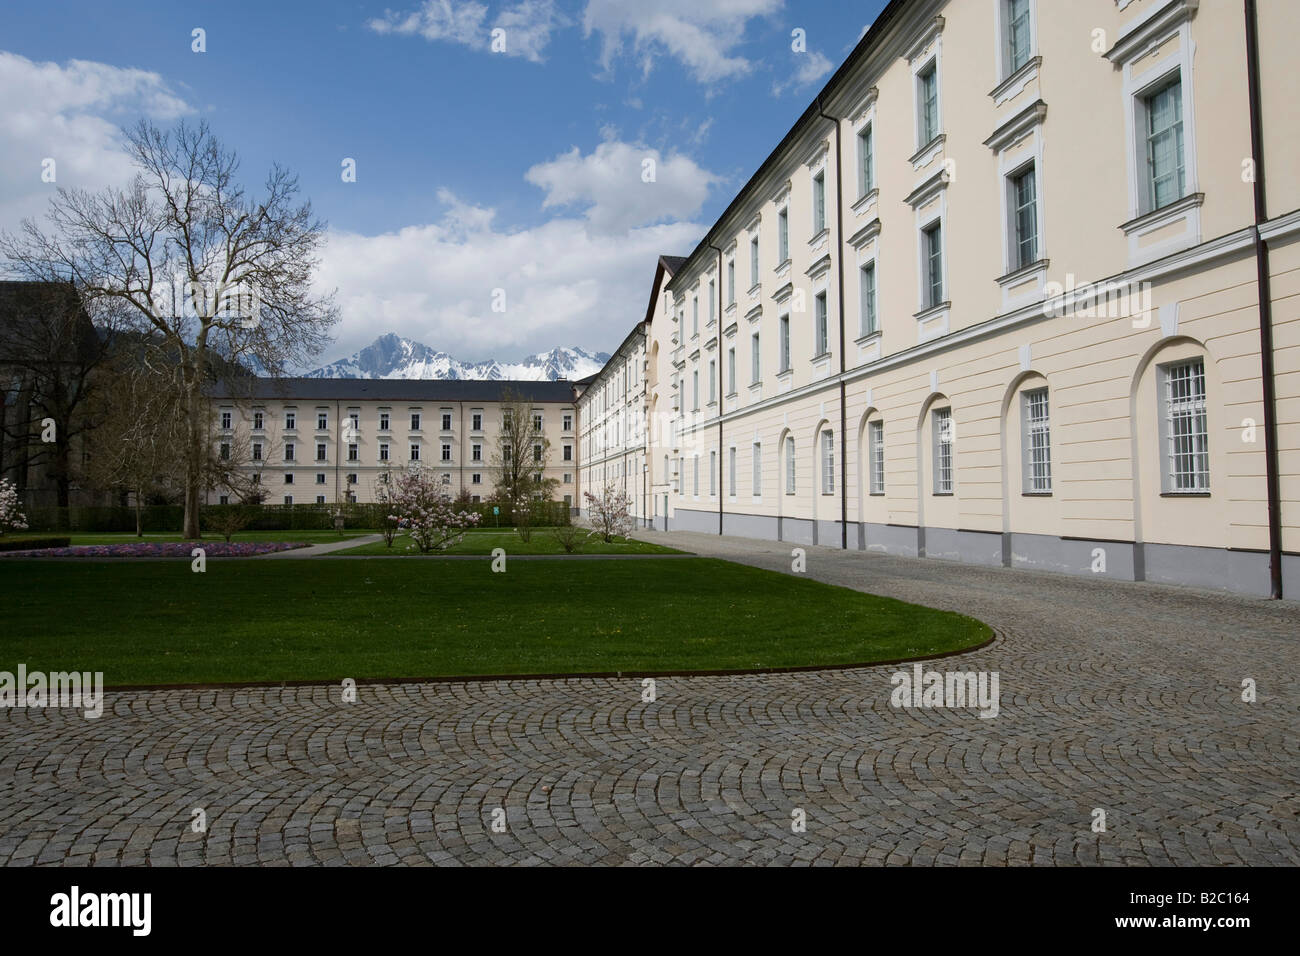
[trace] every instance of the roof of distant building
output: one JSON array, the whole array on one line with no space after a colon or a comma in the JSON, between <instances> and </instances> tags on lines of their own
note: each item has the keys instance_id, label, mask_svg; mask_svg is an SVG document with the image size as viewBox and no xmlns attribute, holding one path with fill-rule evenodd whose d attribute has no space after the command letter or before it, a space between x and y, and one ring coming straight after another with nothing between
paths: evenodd
<instances>
[{"instance_id":1,"label":"roof of distant building","mask_svg":"<svg viewBox=\"0 0 1300 956\"><path fill-rule=\"evenodd\" d=\"M210 391L213 398L227 398L314 401L395 401L410 402L475 401L492 402L500 401L508 388L531 402L572 403L574 383L564 380L550 381L322 378L276 378L253 378L248 389L223 383Z\"/></svg>"}]
</instances>

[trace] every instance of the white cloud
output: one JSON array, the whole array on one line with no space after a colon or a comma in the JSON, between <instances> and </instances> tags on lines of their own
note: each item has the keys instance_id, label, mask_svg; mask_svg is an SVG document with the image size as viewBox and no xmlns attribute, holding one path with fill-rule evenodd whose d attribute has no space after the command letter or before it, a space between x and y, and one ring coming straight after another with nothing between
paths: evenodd
<instances>
[{"instance_id":1,"label":"white cloud","mask_svg":"<svg viewBox=\"0 0 1300 956\"><path fill-rule=\"evenodd\" d=\"M418 35L430 41L446 41L485 51L492 48L492 30L499 28L504 31L504 53L541 63L552 32L568 22L552 0L524 0L503 9L490 22L488 6L473 0L425 0L418 9L405 13L386 11L383 17L371 19L366 25L378 34Z\"/></svg>"},{"instance_id":2,"label":"white cloud","mask_svg":"<svg viewBox=\"0 0 1300 956\"><path fill-rule=\"evenodd\" d=\"M601 64L609 72L615 59L624 53L625 38L631 37L631 54L639 60L644 74L652 71L656 57L665 52L682 63L700 83L709 84L744 76L753 71L754 63L732 51L741 42L748 21L753 18L772 15L782 7L782 0L724 0L714 3L696 0L588 0L584 15L584 35L600 33L602 42Z\"/></svg>"},{"instance_id":3,"label":"white cloud","mask_svg":"<svg viewBox=\"0 0 1300 956\"><path fill-rule=\"evenodd\" d=\"M576 147L550 161L533 166L526 173L527 180L545 190L544 208L587 205L586 217L594 232L602 234L620 234L636 227L664 221L689 219L699 211L717 177L687 157L677 154L662 155L658 149L608 139L584 157ZM649 163L653 164L653 181L645 182Z\"/></svg>"},{"instance_id":4,"label":"white cloud","mask_svg":"<svg viewBox=\"0 0 1300 956\"><path fill-rule=\"evenodd\" d=\"M816 83L832 71L833 65L829 58L819 52L795 54L798 61L796 68L787 80L774 83L772 90L774 95L779 96L788 90L802 90Z\"/></svg>"},{"instance_id":5,"label":"white cloud","mask_svg":"<svg viewBox=\"0 0 1300 956\"><path fill-rule=\"evenodd\" d=\"M0 166L0 228L14 230L22 217L42 215L57 186L97 190L109 185L122 185L134 171L122 147L121 128L144 116L167 124L192 109L157 73L76 59L63 64L38 62L0 50L0 155L6 159ZM57 182L42 182L42 161L54 159Z\"/></svg>"},{"instance_id":6,"label":"white cloud","mask_svg":"<svg viewBox=\"0 0 1300 956\"><path fill-rule=\"evenodd\" d=\"M511 231L495 228L492 210L466 204L447 192L439 194L448 209L441 221L374 236L332 231L317 282L324 291L337 288L342 320L321 363L352 353L385 332L395 332L468 360L508 359L567 343L607 351L618 344L642 316L659 254L688 254L704 230L699 224L683 222L636 228L614 243L594 232L582 218L557 218L533 228ZM491 310L496 289L505 290L505 313Z\"/></svg>"}]
</instances>

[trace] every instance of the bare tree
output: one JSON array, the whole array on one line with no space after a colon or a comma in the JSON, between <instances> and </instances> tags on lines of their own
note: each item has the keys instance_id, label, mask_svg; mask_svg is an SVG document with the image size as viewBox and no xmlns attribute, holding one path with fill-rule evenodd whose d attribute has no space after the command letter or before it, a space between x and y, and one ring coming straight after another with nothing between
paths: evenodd
<instances>
[{"instance_id":1,"label":"bare tree","mask_svg":"<svg viewBox=\"0 0 1300 956\"><path fill-rule=\"evenodd\" d=\"M142 508L146 498L176 489L184 466L183 452L186 434L183 418L184 398L170 369L153 366L147 355L142 358L135 356L119 356L109 370L106 382L95 397L99 423L89 437L88 477L96 484L125 492L134 499L137 537L142 535Z\"/></svg>"},{"instance_id":2,"label":"bare tree","mask_svg":"<svg viewBox=\"0 0 1300 956\"><path fill-rule=\"evenodd\" d=\"M50 205L47 230L25 219L19 234L0 237L0 254L28 278L71 282L89 304L118 305L134 326L159 335L165 348L175 354L184 394L184 536L198 537L200 497L208 451L208 404L205 392L218 359L234 362L249 359L269 375L282 375L287 367L305 364L319 353L338 314L332 296L317 297L310 288L326 229L306 201L298 202L298 178L277 164L267 173L261 198L250 197L237 177L239 162L234 152L223 147L206 124L181 124L166 132L145 121L125 133L137 172L129 185L97 193L60 189Z\"/></svg>"},{"instance_id":3,"label":"bare tree","mask_svg":"<svg viewBox=\"0 0 1300 956\"><path fill-rule=\"evenodd\" d=\"M559 482L544 477L550 458L551 444L535 415L531 401L512 389L505 388L501 397L502 421L489 462L496 475L494 497L510 507L513 521L525 540L529 539L534 501L550 501Z\"/></svg>"}]
</instances>

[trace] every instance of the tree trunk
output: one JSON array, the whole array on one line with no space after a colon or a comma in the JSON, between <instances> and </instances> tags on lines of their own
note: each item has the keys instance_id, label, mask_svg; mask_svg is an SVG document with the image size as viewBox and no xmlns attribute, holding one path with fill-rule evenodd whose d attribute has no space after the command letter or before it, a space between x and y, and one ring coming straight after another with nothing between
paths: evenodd
<instances>
[{"instance_id":1,"label":"tree trunk","mask_svg":"<svg viewBox=\"0 0 1300 956\"><path fill-rule=\"evenodd\" d=\"M141 502L142 496L140 490L137 490L135 500L136 534L138 538L142 538L143 534L142 529L142 513Z\"/></svg>"},{"instance_id":2,"label":"tree trunk","mask_svg":"<svg viewBox=\"0 0 1300 956\"><path fill-rule=\"evenodd\" d=\"M202 375L192 372L186 384L186 411L188 416L186 467L186 478L184 494L184 527L181 535L187 540L197 540L201 537L200 522L200 487L202 480L202 467L206 450L204 442L202 391Z\"/></svg>"}]
</instances>

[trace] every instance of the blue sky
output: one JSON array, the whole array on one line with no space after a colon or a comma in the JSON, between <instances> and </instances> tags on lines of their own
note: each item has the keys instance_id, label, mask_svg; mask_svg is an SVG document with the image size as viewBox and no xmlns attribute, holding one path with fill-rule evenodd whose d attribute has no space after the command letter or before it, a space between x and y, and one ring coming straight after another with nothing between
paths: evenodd
<instances>
[{"instance_id":1,"label":"blue sky","mask_svg":"<svg viewBox=\"0 0 1300 956\"><path fill-rule=\"evenodd\" d=\"M351 352L384 331L396 331L466 359L512 358L566 343L606 351L619 343L643 311L657 253L686 254L782 136L884 5L884 1L795 3L778 0L413 0L409 2L95 2L11 5L0 44L0 226L11 230L22 215L39 215L55 186L39 181L41 159L58 159L58 185L98 189L129 176L117 129L145 115L162 125L202 117L239 153L251 185L273 160L292 168L332 232L320 275L321 288L337 288L344 319L324 360ZM356 159L357 182L345 184L339 175L343 158ZM491 293L506 290L506 314L491 313ZM655 184L640 182L646 157L658 165ZM806 53L791 50L794 29L806 31ZM205 30L206 53L191 50L196 27ZM505 53L490 49L496 28L504 30Z\"/></svg>"}]
</instances>

